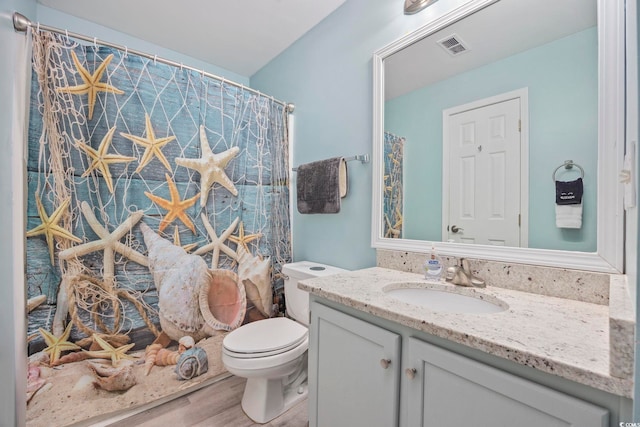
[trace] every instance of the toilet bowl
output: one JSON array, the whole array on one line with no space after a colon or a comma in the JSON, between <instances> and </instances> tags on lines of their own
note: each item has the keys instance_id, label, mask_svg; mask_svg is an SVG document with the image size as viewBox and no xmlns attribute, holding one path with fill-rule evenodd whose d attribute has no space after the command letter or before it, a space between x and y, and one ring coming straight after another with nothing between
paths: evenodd
<instances>
[{"instance_id":1,"label":"toilet bowl","mask_svg":"<svg viewBox=\"0 0 640 427\"><path fill-rule=\"evenodd\" d=\"M226 369L232 374L247 379L241 405L245 413L257 423L266 423L283 413L307 396L307 376L308 322L309 310L307 293L297 288L297 282L302 279L339 273L347 270L306 261L283 265L282 272L285 276L285 298L288 317L271 318L246 324L228 334L223 341L222 361Z\"/></svg>"}]
</instances>

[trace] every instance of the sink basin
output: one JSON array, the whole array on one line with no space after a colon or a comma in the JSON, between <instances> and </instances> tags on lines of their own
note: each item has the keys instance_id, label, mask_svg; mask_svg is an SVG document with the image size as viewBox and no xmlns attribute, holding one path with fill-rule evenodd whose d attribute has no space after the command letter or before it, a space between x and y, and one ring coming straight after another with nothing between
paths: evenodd
<instances>
[{"instance_id":1,"label":"sink basin","mask_svg":"<svg viewBox=\"0 0 640 427\"><path fill-rule=\"evenodd\" d=\"M478 314L485 314L496 313L504 311L508 308L508 305L494 297L487 295L476 293L472 290L468 289L460 289L459 292L448 290L443 287L439 287L431 286L427 287L414 285L409 287L396 285L391 285L384 289L385 294L393 298L406 303L419 306L435 312Z\"/></svg>"}]
</instances>

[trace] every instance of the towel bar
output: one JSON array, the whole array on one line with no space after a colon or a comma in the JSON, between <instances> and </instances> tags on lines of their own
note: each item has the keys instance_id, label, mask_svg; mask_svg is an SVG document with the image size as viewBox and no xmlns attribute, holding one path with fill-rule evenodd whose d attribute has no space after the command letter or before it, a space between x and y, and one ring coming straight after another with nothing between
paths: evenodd
<instances>
[{"instance_id":1,"label":"towel bar","mask_svg":"<svg viewBox=\"0 0 640 427\"><path fill-rule=\"evenodd\" d=\"M553 171L552 176L552 181L555 182L556 180L556 173L563 167L566 169L571 169L575 166L576 167L580 170L581 174L581 178L584 178L584 169L578 164L573 162L573 160L565 160L563 164L559 166Z\"/></svg>"},{"instance_id":2,"label":"towel bar","mask_svg":"<svg viewBox=\"0 0 640 427\"><path fill-rule=\"evenodd\" d=\"M364 164L369 162L370 160L369 154L363 154L361 155L357 155L349 157L345 157L345 161L359 160L360 161ZM297 172L297 167L293 167L291 170L295 172L296 170Z\"/></svg>"}]
</instances>

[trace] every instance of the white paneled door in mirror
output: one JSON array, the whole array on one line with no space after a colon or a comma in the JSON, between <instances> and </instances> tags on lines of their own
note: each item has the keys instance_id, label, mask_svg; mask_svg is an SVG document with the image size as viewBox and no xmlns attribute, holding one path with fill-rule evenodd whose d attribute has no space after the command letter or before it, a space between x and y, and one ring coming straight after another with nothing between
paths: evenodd
<instances>
[{"instance_id":1,"label":"white paneled door in mirror","mask_svg":"<svg viewBox=\"0 0 640 427\"><path fill-rule=\"evenodd\" d=\"M468 2L374 53L374 176L372 241L373 247L427 252L434 244L442 254L607 272L622 272L623 234L623 208L617 175L624 153L624 45L624 0L570 0L559 2L548 0L477 0ZM553 170L571 159L583 168L580 228L568 228L556 221L556 180L575 181L581 172L578 168ZM391 184L390 159L400 172L401 193ZM388 149L389 135L402 143L400 151Z\"/></svg>"}]
</instances>

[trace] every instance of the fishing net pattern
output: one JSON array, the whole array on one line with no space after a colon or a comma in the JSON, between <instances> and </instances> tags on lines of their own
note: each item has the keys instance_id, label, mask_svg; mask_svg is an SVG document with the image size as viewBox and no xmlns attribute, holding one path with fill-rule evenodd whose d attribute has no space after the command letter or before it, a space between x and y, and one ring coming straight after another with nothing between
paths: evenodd
<instances>
[{"instance_id":1,"label":"fishing net pattern","mask_svg":"<svg viewBox=\"0 0 640 427\"><path fill-rule=\"evenodd\" d=\"M47 301L29 314L29 332L36 342L39 326L60 335L68 318L73 322L76 336L99 334L117 336L143 330L157 335L157 291L149 271L145 245L139 227L142 221L163 237L193 252L211 242L211 229L220 237L238 217L251 254L270 259L274 289L281 287L281 266L291 260L288 175L287 115L284 106L272 99L198 73L109 48L87 45L44 31L33 31L33 70L28 152L27 296L45 295ZM219 170L209 175L214 182L205 182L204 174L187 161L204 158L208 148L217 158ZM222 251L216 260L211 251L201 255L208 265L237 270L236 259ZM237 244L230 239L224 243L232 248ZM168 209L160 199L174 204ZM231 236L239 237L239 226Z\"/></svg>"},{"instance_id":2,"label":"fishing net pattern","mask_svg":"<svg viewBox=\"0 0 640 427\"><path fill-rule=\"evenodd\" d=\"M384 225L383 236L389 238L402 238L403 210L403 153L405 138L397 136L389 132L384 131L384 192Z\"/></svg>"}]
</instances>

